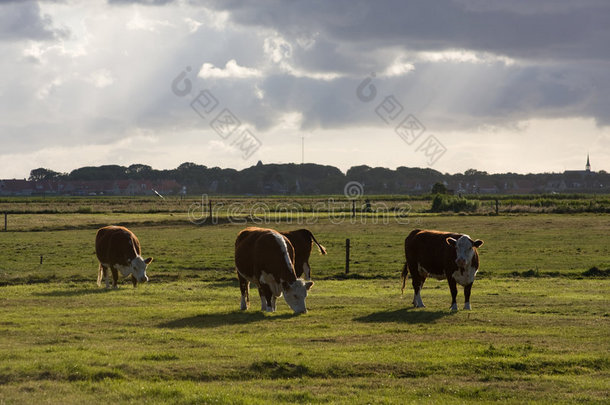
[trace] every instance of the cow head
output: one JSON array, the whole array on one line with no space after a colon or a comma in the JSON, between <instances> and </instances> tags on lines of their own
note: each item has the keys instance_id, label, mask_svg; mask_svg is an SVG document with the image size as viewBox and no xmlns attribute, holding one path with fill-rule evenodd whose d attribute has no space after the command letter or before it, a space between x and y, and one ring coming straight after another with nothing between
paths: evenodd
<instances>
[{"instance_id":1,"label":"cow head","mask_svg":"<svg viewBox=\"0 0 610 405\"><path fill-rule=\"evenodd\" d=\"M146 269L148 264L150 264L153 260L152 258L148 258L144 259L139 255L132 259L131 262L130 267L132 278L133 285L136 286L138 282L147 282L148 278L146 274Z\"/></svg>"},{"instance_id":2,"label":"cow head","mask_svg":"<svg viewBox=\"0 0 610 405\"><path fill-rule=\"evenodd\" d=\"M448 244L456 249L456 258L455 263L462 273L466 270L469 270L469 278L473 283L475 274L478 269L478 262L476 266L472 265L476 250L474 250L483 244L483 240L477 240L473 241L468 235L463 235L457 240L449 236L446 240Z\"/></svg>"},{"instance_id":3,"label":"cow head","mask_svg":"<svg viewBox=\"0 0 610 405\"><path fill-rule=\"evenodd\" d=\"M306 313L307 311L305 300L307 296L309 290L314 283L311 281L306 282L301 279L297 279L291 285L287 282L283 282L282 285L283 295L286 302L295 313L296 314Z\"/></svg>"}]
</instances>

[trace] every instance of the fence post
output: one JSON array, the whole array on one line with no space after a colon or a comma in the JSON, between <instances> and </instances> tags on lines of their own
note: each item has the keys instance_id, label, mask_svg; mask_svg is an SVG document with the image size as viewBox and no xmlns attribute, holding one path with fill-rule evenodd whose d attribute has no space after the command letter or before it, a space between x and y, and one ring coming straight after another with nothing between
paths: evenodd
<instances>
[{"instance_id":1,"label":"fence post","mask_svg":"<svg viewBox=\"0 0 610 405\"><path fill-rule=\"evenodd\" d=\"M350 254L350 240L348 237L346 240L346 257L345 270L345 274L349 274L349 270Z\"/></svg>"},{"instance_id":2,"label":"fence post","mask_svg":"<svg viewBox=\"0 0 610 405\"><path fill-rule=\"evenodd\" d=\"M7 232L7 224L8 220L7 222L8 213L6 212L4 212L4 231Z\"/></svg>"},{"instance_id":3,"label":"fence post","mask_svg":"<svg viewBox=\"0 0 610 405\"><path fill-rule=\"evenodd\" d=\"M352 200L352 218L354 218L356 214L355 203L357 202L354 200Z\"/></svg>"},{"instance_id":4,"label":"fence post","mask_svg":"<svg viewBox=\"0 0 610 405\"><path fill-rule=\"evenodd\" d=\"M211 198L208 202L208 210L210 223L212 223L213 216L212 211L212 203Z\"/></svg>"},{"instance_id":5,"label":"fence post","mask_svg":"<svg viewBox=\"0 0 610 405\"><path fill-rule=\"evenodd\" d=\"M498 199L496 199L495 202L496 215L499 215L499 208Z\"/></svg>"}]
</instances>

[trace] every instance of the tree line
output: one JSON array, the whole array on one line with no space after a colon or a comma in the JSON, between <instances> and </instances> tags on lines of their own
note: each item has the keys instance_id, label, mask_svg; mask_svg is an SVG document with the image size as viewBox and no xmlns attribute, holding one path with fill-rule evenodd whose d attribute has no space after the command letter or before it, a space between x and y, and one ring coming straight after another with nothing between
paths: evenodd
<instances>
[{"instance_id":1,"label":"tree line","mask_svg":"<svg viewBox=\"0 0 610 405\"><path fill-rule=\"evenodd\" d=\"M497 193L519 193L520 189L529 192L543 192L555 188L573 192L578 188L583 192L610 192L610 174L603 171L595 173L554 173L520 174L512 173L492 174L474 169L467 170L463 173L450 174L427 168L400 167L392 169L362 165L352 167L345 173L333 166L313 164L264 164L259 161L256 165L242 170L214 167L186 162L174 169L158 170L143 164L133 164L129 166L110 165L82 167L67 173L61 173L45 168L38 168L31 171L29 181L68 181L173 180L186 187L189 193L250 194L343 194L346 183L354 181L362 185L362 192L368 194L410 194L466 192L470 194L495 189Z\"/></svg>"}]
</instances>

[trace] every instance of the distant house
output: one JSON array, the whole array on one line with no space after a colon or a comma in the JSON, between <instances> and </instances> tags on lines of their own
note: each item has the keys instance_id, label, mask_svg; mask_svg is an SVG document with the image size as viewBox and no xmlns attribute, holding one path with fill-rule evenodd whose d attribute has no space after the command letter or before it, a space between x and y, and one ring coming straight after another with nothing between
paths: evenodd
<instances>
[{"instance_id":1,"label":"distant house","mask_svg":"<svg viewBox=\"0 0 610 405\"><path fill-rule=\"evenodd\" d=\"M482 180L477 180L476 179L474 188L475 186L476 193L481 194L495 194L499 192L499 188L496 186L492 180L484 179L480 179Z\"/></svg>"},{"instance_id":2,"label":"distant house","mask_svg":"<svg viewBox=\"0 0 610 405\"><path fill-rule=\"evenodd\" d=\"M0 180L0 195L9 196L9 195L20 196L31 196L35 191L35 183L25 180L11 179L13 180Z\"/></svg>"},{"instance_id":3,"label":"distant house","mask_svg":"<svg viewBox=\"0 0 610 405\"><path fill-rule=\"evenodd\" d=\"M159 180L155 181L147 180L85 181L72 181L54 180L38 181L18 180L14 179L12 180L0 180L0 196L19 196L52 195L92 196L103 195L154 195L155 191L163 195L167 195L178 194L183 187L174 180Z\"/></svg>"}]
</instances>

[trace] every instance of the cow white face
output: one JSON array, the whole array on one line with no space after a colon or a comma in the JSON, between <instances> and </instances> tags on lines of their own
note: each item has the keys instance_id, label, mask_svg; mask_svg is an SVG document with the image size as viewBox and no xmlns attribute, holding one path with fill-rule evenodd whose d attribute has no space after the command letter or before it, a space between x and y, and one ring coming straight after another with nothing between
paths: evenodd
<instances>
[{"instance_id":1,"label":"cow white face","mask_svg":"<svg viewBox=\"0 0 610 405\"><path fill-rule=\"evenodd\" d=\"M300 279L296 279L290 286L287 282L282 283L283 295L286 302L295 313L296 314L306 313L307 311L305 300L307 296L309 290L314 283L310 281L306 282Z\"/></svg>"},{"instance_id":2,"label":"cow white face","mask_svg":"<svg viewBox=\"0 0 610 405\"><path fill-rule=\"evenodd\" d=\"M152 258L143 259L140 255L131 260L131 266L130 264L131 273L135 279L139 282L147 282L148 278L146 274L146 269L148 264L152 262Z\"/></svg>"},{"instance_id":3,"label":"cow white face","mask_svg":"<svg viewBox=\"0 0 610 405\"><path fill-rule=\"evenodd\" d=\"M467 235L462 235L458 240L450 237L446 239L447 243L456 249L456 258L455 262L460 271L459 270L459 275L453 277L462 285L471 283L474 281L474 277L478 269L471 265L475 252L475 248L479 248L483 243L482 239L474 241ZM462 277L465 280L461 280Z\"/></svg>"},{"instance_id":4,"label":"cow white face","mask_svg":"<svg viewBox=\"0 0 610 405\"><path fill-rule=\"evenodd\" d=\"M456 248L456 265L460 268L465 268L470 265L474 256L475 251L473 248L481 246L484 242L480 240L473 241L468 235L463 235L457 240L450 237L446 239L447 243L452 246Z\"/></svg>"}]
</instances>

